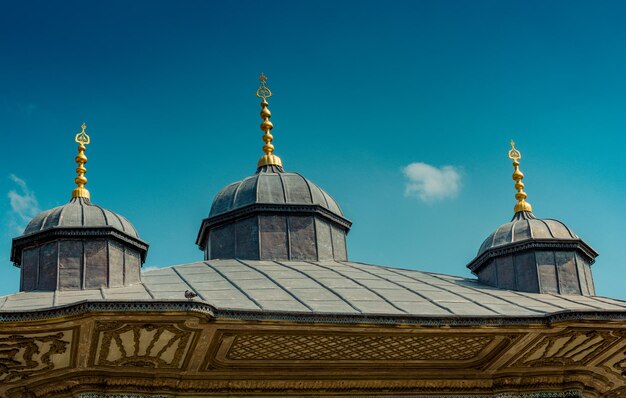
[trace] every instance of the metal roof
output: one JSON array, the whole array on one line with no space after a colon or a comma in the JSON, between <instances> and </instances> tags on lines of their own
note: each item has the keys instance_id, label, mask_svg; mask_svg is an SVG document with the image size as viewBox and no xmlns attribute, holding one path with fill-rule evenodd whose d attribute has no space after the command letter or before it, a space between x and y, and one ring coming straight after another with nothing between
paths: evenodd
<instances>
[{"instance_id":1,"label":"metal roof","mask_svg":"<svg viewBox=\"0 0 626 398\"><path fill-rule=\"evenodd\" d=\"M393 316L434 316L447 318L470 317L538 317L567 312L596 312L611 311L626 312L626 302L602 297L596 297L525 293L493 288L480 283L475 279L351 262L327 262L212 260L146 271L142 275L142 283L119 288L71 291L23 292L0 297L0 314L51 309L84 302L107 303L111 302L154 303L188 302L184 295L186 290L198 295L192 302L210 305L217 310L251 311L259 313L341 314L352 316L386 315Z\"/></svg>"}]
</instances>

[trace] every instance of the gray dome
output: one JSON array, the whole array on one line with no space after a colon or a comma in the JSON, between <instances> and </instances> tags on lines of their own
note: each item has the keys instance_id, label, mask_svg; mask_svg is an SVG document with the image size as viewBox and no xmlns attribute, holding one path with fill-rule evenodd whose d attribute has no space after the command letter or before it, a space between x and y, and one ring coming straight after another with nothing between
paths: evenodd
<instances>
[{"instance_id":1,"label":"gray dome","mask_svg":"<svg viewBox=\"0 0 626 398\"><path fill-rule=\"evenodd\" d=\"M317 185L297 173L285 172L278 173L261 171L254 175L229 185L222 189L217 195L212 205L209 216L211 217L253 204L297 204L318 205L338 215L343 216L341 209L334 199Z\"/></svg>"},{"instance_id":2,"label":"gray dome","mask_svg":"<svg viewBox=\"0 0 626 398\"><path fill-rule=\"evenodd\" d=\"M132 224L125 218L113 212L91 203L90 201L83 198L73 198L69 203L43 212L33 218L24 231L24 235L27 235L59 227L112 227L134 238L139 238L137 232Z\"/></svg>"},{"instance_id":3,"label":"gray dome","mask_svg":"<svg viewBox=\"0 0 626 398\"><path fill-rule=\"evenodd\" d=\"M564 224L558 220L550 219L539 219L529 212L520 212L515 214L511 221L500 226L483 242L478 252L477 257L490 249L509 244L532 239L580 240L580 238Z\"/></svg>"}]
</instances>

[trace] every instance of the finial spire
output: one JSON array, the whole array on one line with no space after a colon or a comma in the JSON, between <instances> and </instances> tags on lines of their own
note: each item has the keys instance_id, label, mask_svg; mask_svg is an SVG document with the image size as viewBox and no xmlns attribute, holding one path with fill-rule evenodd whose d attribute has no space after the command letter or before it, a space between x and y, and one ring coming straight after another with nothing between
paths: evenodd
<instances>
[{"instance_id":1,"label":"finial spire","mask_svg":"<svg viewBox=\"0 0 626 398\"><path fill-rule=\"evenodd\" d=\"M508 153L508 157L513 160L514 172L512 175L512 178L515 182L516 180L515 187L517 191L515 197L518 201L514 208L514 213L525 212L532 212L532 208L531 204L525 201L527 194L523 190L525 184L521 181L524 177L523 173L519 169L519 159L521 159L521 154L515 147L515 143L512 139L510 142L511 148Z\"/></svg>"},{"instance_id":2,"label":"finial spire","mask_svg":"<svg viewBox=\"0 0 626 398\"><path fill-rule=\"evenodd\" d=\"M282 169L282 163L280 158L272 153L274 152L273 137L270 132L274 125L270 122L271 113L268 108L268 104L267 99L272 96L272 92L266 85L267 78L262 72L259 78L261 84L256 93L257 97L262 99L261 105L262 109L260 115L263 120L260 126L260 129L265 132L262 138L265 143L263 147L263 151L265 154L259 160L257 166L259 168L266 166L276 166Z\"/></svg>"},{"instance_id":3,"label":"finial spire","mask_svg":"<svg viewBox=\"0 0 626 398\"><path fill-rule=\"evenodd\" d=\"M78 150L78 155L74 158L78 166L76 169L77 177L74 179L77 186L72 192L72 198L81 198L90 199L90 193L85 187L88 180L84 175L87 170L84 166L88 160L84 153L86 147L90 142L90 138L86 132L86 124L82 123L82 131L75 136L75 142L79 143Z\"/></svg>"}]
</instances>

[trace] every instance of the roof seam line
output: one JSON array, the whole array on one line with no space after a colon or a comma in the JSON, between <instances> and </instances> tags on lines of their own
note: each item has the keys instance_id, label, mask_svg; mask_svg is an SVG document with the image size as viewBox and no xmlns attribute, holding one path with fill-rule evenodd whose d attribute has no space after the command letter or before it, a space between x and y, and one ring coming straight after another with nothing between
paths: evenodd
<instances>
[{"instance_id":1,"label":"roof seam line","mask_svg":"<svg viewBox=\"0 0 626 398\"><path fill-rule=\"evenodd\" d=\"M538 219L538 221L539 221L545 225L550 235L553 239L558 239L552 231L552 230L548 224L542 219ZM532 228L530 228L530 229L532 233Z\"/></svg>"},{"instance_id":2,"label":"roof seam line","mask_svg":"<svg viewBox=\"0 0 626 398\"><path fill-rule=\"evenodd\" d=\"M226 276L223 272L218 269L210 264L209 261L204 261L203 263L217 273L226 281L229 283L239 291L258 307L260 309L264 309L263 306L259 303L246 292L238 285L233 281L227 277Z\"/></svg>"},{"instance_id":3,"label":"roof seam line","mask_svg":"<svg viewBox=\"0 0 626 398\"><path fill-rule=\"evenodd\" d=\"M520 292L512 290L506 290L516 295L533 300L537 301L545 305L547 305L559 308L565 310L570 310L569 308L561 306L557 304L545 301L538 298L528 296L520 293ZM542 294L544 293L540 293L538 294Z\"/></svg>"},{"instance_id":4,"label":"roof seam line","mask_svg":"<svg viewBox=\"0 0 626 398\"><path fill-rule=\"evenodd\" d=\"M266 273L260 270L245 263L239 259L235 259L235 261L236 261L248 268L253 270L261 274L297 301L308 309L313 312L315 312L312 307L311 307L292 293L286 289L286 288L273 278Z\"/></svg>"},{"instance_id":5,"label":"roof seam line","mask_svg":"<svg viewBox=\"0 0 626 398\"><path fill-rule=\"evenodd\" d=\"M145 283L141 283L141 284L149 295L150 295L152 299L154 299L156 298L151 289Z\"/></svg>"},{"instance_id":6,"label":"roof seam line","mask_svg":"<svg viewBox=\"0 0 626 398\"><path fill-rule=\"evenodd\" d=\"M468 286L464 286L465 288L478 292L478 293L487 295L495 298L505 302L528 310L533 312L540 313L540 314L545 313L520 304L514 302L490 293L481 291L478 289ZM431 276L445 281L445 279L440 277L435 274L431 273L427 273Z\"/></svg>"},{"instance_id":7,"label":"roof seam line","mask_svg":"<svg viewBox=\"0 0 626 398\"><path fill-rule=\"evenodd\" d=\"M369 274L373 275L386 281L394 284L408 291L409 291L418 296L421 297L434 305L450 313L451 314L456 315L452 310L443 305L438 303L424 295L408 287L402 285L389 279L379 275L373 273L366 270L361 269L351 265L346 262L341 262L345 265L351 266L353 268ZM398 273L396 274L403 276L402 274Z\"/></svg>"},{"instance_id":8,"label":"roof seam line","mask_svg":"<svg viewBox=\"0 0 626 398\"><path fill-rule=\"evenodd\" d=\"M176 268L177 267L172 267L172 269L187 286L196 294L204 301L206 301L205 297L190 284L186 279Z\"/></svg>"},{"instance_id":9,"label":"roof seam line","mask_svg":"<svg viewBox=\"0 0 626 398\"><path fill-rule=\"evenodd\" d=\"M389 300L387 299L379 293L358 281L335 270L331 267L327 267L320 264L314 263L309 261L305 261L308 263L325 269L330 270L355 283L379 297L390 305L394 308L406 314L410 313L397 306Z\"/></svg>"},{"instance_id":10,"label":"roof seam line","mask_svg":"<svg viewBox=\"0 0 626 398\"><path fill-rule=\"evenodd\" d=\"M111 211L115 218L117 218L121 226L123 232L128 233L124 224L124 223L119 215L113 211Z\"/></svg>"},{"instance_id":11,"label":"roof seam line","mask_svg":"<svg viewBox=\"0 0 626 398\"><path fill-rule=\"evenodd\" d=\"M488 310L489 311L499 315L506 315L488 307L461 294L440 285L435 285L427 282L423 280L419 281L429 286L432 286L443 290L460 297L481 307ZM445 279L437 277L430 273L426 272L424 272L428 275L436 278L446 282Z\"/></svg>"},{"instance_id":12,"label":"roof seam line","mask_svg":"<svg viewBox=\"0 0 626 398\"><path fill-rule=\"evenodd\" d=\"M320 286L326 290L330 292L339 298L349 306L359 313L362 313L362 311L345 298L342 295L331 288L323 284L303 271L291 266L287 265L284 263L278 261L274 261L278 264L284 267L288 268L301 274L313 281Z\"/></svg>"},{"instance_id":13,"label":"roof seam line","mask_svg":"<svg viewBox=\"0 0 626 398\"><path fill-rule=\"evenodd\" d=\"M552 293L547 293L552 296L557 297L566 301L568 301L579 305L583 305L591 308L598 309L603 309L605 308L595 306L590 304L584 304L559 295L556 295Z\"/></svg>"}]
</instances>

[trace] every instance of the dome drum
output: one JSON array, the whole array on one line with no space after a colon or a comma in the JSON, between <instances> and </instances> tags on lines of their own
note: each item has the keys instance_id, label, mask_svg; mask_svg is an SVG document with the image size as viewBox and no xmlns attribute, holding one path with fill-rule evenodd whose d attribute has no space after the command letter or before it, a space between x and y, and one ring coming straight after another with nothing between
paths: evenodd
<instances>
[{"instance_id":1,"label":"dome drum","mask_svg":"<svg viewBox=\"0 0 626 398\"><path fill-rule=\"evenodd\" d=\"M235 258L254 260L308 260L313 261L334 259L341 261L347 260L346 238L347 228L338 225L314 212L264 212L212 227L207 227L204 242L201 246L205 254L205 260Z\"/></svg>"},{"instance_id":2,"label":"dome drum","mask_svg":"<svg viewBox=\"0 0 626 398\"><path fill-rule=\"evenodd\" d=\"M583 295L596 295L591 270L591 266L598 254L587 244L559 221L538 219L530 213L521 212L516 214L512 221L501 226L485 240L476 257L468 266L481 282L498 288L526 292Z\"/></svg>"},{"instance_id":3,"label":"dome drum","mask_svg":"<svg viewBox=\"0 0 626 398\"><path fill-rule=\"evenodd\" d=\"M334 259L342 261L347 259L346 236L352 223L344 218L338 205L326 192L297 173L263 171L224 188L215 198L208 218L203 220L196 243L205 254L205 260L232 258L255 260L306 260L313 261Z\"/></svg>"},{"instance_id":4,"label":"dome drum","mask_svg":"<svg viewBox=\"0 0 626 398\"><path fill-rule=\"evenodd\" d=\"M93 205L85 198L75 198L68 204L42 213L33 219L26 229L25 234L13 240L11 259L17 267L21 267L21 291L74 290L93 289L124 286L140 282L140 269L145 260L148 248L148 244L139 239L135 230L129 222L119 215Z\"/></svg>"}]
</instances>

